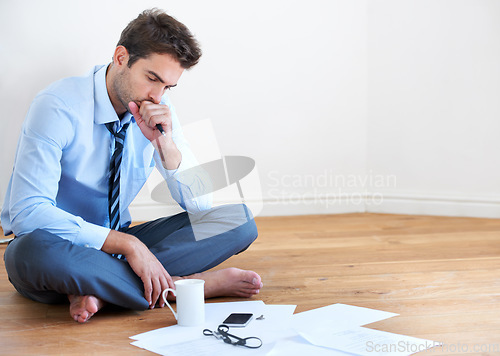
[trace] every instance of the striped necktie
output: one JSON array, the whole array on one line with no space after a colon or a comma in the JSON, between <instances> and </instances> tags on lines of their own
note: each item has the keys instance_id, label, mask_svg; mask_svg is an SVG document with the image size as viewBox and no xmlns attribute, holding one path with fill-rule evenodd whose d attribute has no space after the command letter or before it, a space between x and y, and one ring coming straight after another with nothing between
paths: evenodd
<instances>
[{"instance_id":1,"label":"striped necktie","mask_svg":"<svg viewBox=\"0 0 500 356\"><path fill-rule=\"evenodd\" d=\"M110 224L110 228L117 231L120 227L120 209L119 205L120 183L120 167L121 163L125 136L129 123L125 124L119 132L115 133L114 128L114 122L106 123L106 126L111 133L115 138L115 147L110 164L110 174L108 198L108 204Z\"/></svg>"}]
</instances>

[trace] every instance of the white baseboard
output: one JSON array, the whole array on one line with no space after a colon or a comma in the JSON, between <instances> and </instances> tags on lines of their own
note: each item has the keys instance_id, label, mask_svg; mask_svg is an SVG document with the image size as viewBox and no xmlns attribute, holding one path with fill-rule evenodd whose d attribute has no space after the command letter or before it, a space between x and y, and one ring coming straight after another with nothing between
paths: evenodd
<instances>
[{"instance_id":1,"label":"white baseboard","mask_svg":"<svg viewBox=\"0 0 500 356\"><path fill-rule=\"evenodd\" d=\"M360 213L364 212L375 213L419 215L451 216L464 217L491 218L500 219L500 197L487 198L479 197L444 196L416 194L385 194L375 199L369 195L363 197L364 201L360 204L358 200L350 202L342 197L328 203L315 196L302 197L299 201L289 200L285 202L272 199L264 199L261 210L254 215L259 216L279 216ZM134 202L130 207L132 221L147 221L162 217L177 214L183 210L177 205L157 203L153 201ZM216 205L235 203L241 203L236 201L229 201L225 202L219 201ZM251 207L259 202L250 200L245 201Z\"/></svg>"},{"instance_id":2,"label":"white baseboard","mask_svg":"<svg viewBox=\"0 0 500 356\"><path fill-rule=\"evenodd\" d=\"M350 198L329 196L329 200L325 200L324 197L314 196L301 197L296 200L290 199L286 200L266 199L260 202L248 198L245 202L254 212L254 216L276 216L358 213L366 212L373 213L447 216L488 218L500 218L500 197L496 198L447 196L408 194L385 194L376 196L365 193L361 199L352 200L352 195ZM144 200L139 203L133 203L129 208L134 221L144 221L175 214L182 211L178 205L157 203L153 201L149 202ZM241 201L215 201L214 205L241 203ZM258 206L258 209L253 209L252 206Z\"/></svg>"},{"instance_id":3,"label":"white baseboard","mask_svg":"<svg viewBox=\"0 0 500 356\"><path fill-rule=\"evenodd\" d=\"M384 194L382 203L377 205L366 205L366 212L417 215L453 216L460 217L495 218L500 218L500 197L487 198L483 197L442 196L438 195L410 194Z\"/></svg>"},{"instance_id":4,"label":"white baseboard","mask_svg":"<svg viewBox=\"0 0 500 356\"><path fill-rule=\"evenodd\" d=\"M288 199L284 200L270 199L259 200L246 198L244 202L251 210L255 216L280 216L303 215L333 214L356 213L360 213L365 212L365 205L362 198L351 203L343 197L337 198L330 196L328 200L323 196L301 196L296 199L292 196ZM131 204L129 208L133 221L140 221L151 220L161 216L165 216L172 215L181 211L178 205L157 203L158 202L143 200L140 202ZM243 202L240 200L214 200L213 206L228 204L236 204Z\"/></svg>"},{"instance_id":5,"label":"white baseboard","mask_svg":"<svg viewBox=\"0 0 500 356\"><path fill-rule=\"evenodd\" d=\"M363 197L355 201L350 201L344 197L337 197L329 196L328 199L323 196L301 196L300 199L290 199L285 201L273 199L264 199L262 211L258 216L280 216L303 215L337 214L356 213L361 213L365 212L365 205Z\"/></svg>"}]
</instances>

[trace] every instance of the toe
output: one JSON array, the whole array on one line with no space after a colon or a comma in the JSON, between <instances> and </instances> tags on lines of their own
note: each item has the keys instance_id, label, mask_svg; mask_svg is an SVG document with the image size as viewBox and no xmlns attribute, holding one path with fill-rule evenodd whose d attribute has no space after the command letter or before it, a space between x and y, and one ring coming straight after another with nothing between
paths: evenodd
<instances>
[{"instance_id":1,"label":"toe","mask_svg":"<svg viewBox=\"0 0 500 356\"><path fill-rule=\"evenodd\" d=\"M235 296L243 298L249 298L253 296L254 294L247 292L240 291L236 293L235 292Z\"/></svg>"},{"instance_id":2,"label":"toe","mask_svg":"<svg viewBox=\"0 0 500 356\"><path fill-rule=\"evenodd\" d=\"M89 316L88 312L84 311L79 315L78 320L81 324L82 323L86 322L88 320Z\"/></svg>"},{"instance_id":3,"label":"toe","mask_svg":"<svg viewBox=\"0 0 500 356\"><path fill-rule=\"evenodd\" d=\"M261 278L256 272L252 271L241 271L243 275L242 278L242 280L256 286L258 286L262 283Z\"/></svg>"}]
</instances>

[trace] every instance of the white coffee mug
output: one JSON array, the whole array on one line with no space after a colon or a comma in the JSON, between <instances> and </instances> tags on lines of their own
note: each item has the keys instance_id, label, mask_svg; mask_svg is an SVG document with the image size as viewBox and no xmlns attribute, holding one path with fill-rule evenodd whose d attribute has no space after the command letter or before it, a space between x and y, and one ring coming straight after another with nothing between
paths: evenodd
<instances>
[{"instance_id":1,"label":"white coffee mug","mask_svg":"<svg viewBox=\"0 0 500 356\"><path fill-rule=\"evenodd\" d=\"M174 282L176 288L175 290L170 288L164 290L162 294L163 299L174 315L177 321L179 326L197 326L202 325L205 321L204 280L194 279L183 279ZM177 312L175 312L167 300L167 295L170 290L176 297Z\"/></svg>"}]
</instances>

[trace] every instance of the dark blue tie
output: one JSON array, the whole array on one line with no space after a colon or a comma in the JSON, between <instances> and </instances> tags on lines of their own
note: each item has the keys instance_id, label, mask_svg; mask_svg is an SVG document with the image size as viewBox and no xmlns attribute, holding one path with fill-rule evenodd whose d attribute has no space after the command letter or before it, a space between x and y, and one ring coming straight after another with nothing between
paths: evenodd
<instances>
[{"instance_id":1,"label":"dark blue tie","mask_svg":"<svg viewBox=\"0 0 500 356\"><path fill-rule=\"evenodd\" d=\"M110 224L110 228L117 231L120 227L120 209L119 205L120 183L120 168L126 131L130 123L125 124L119 132L114 132L114 122L106 123L106 126L111 133L115 138L115 148L110 164L110 174L108 198L108 204Z\"/></svg>"}]
</instances>

